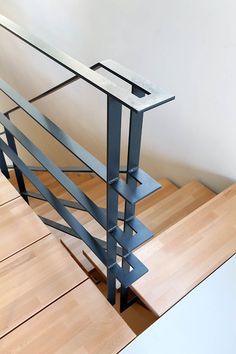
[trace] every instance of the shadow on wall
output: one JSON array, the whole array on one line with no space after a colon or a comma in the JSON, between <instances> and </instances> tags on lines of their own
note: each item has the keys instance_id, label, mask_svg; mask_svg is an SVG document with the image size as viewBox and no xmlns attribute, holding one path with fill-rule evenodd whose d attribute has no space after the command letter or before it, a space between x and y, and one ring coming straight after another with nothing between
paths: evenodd
<instances>
[{"instance_id":1,"label":"shadow on wall","mask_svg":"<svg viewBox=\"0 0 236 354\"><path fill-rule=\"evenodd\" d=\"M177 185L182 186L187 183L194 179L201 182L210 189L211 189L215 192L220 192L231 185L236 182L234 179L218 174L214 173L210 171L201 169L172 159L166 156L162 156L156 152L151 154L144 151L143 150L141 158L141 167L154 178L160 178L165 177L169 179Z\"/></svg>"}]
</instances>

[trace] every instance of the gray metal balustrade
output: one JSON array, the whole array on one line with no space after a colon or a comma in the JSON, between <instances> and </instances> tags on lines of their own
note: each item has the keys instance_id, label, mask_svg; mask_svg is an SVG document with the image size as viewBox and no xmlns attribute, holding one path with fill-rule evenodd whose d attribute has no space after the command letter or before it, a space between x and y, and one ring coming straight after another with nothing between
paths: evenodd
<instances>
[{"instance_id":1,"label":"gray metal balustrade","mask_svg":"<svg viewBox=\"0 0 236 354\"><path fill-rule=\"evenodd\" d=\"M10 110L0 114L0 122L5 130L0 133L0 167L3 173L9 178L8 168L14 168L20 193L28 203L28 198L35 198L49 202L66 222L68 226L63 225L47 218L41 217L44 223L80 239L91 249L107 268L107 284L108 288L107 297L111 304L115 304L116 280L121 283L121 311L128 307L135 299L128 300L128 288L135 281L145 274L149 270L143 265L132 252L153 236L152 232L138 220L135 214L135 204L162 186L139 167L143 120L144 112L171 101L174 97L156 87L148 81L112 60L105 60L88 67L30 34L22 28L5 17L0 15L0 26L65 68L73 74L71 78L27 101L6 82L0 79L0 90L17 105ZM47 117L39 112L32 103L46 96L79 79L84 80L107 95L107 164L103 164L74 140ZM21 108L27 113L27 117L34 120L38 124L77 158L85 164L85 168L68 167L63 169L58 167L43 154L30 139L17 128L10 119L10 114ZM89 173L93 172L107 184L106 194L107 198L106 208L101 208L84 193L65 175L67 171L74 172ZM95 235L91 235L66 207L86 211L105 229L107 234L106 241L100 240ZM58 198L43 184L35 174L37 170L48 171L73 197L76 201L71 201ZM128 147L127 166L121 167L120 162L122 107L126 105L130 110L129 138ZM41 167L27 166L19 156L16 147L16 140L40 163ZM97 72L99 68L105 69L130 84L131 90L124 89ZM25 185L23 176L27 177L37 189L39 193L28 191ZM120 195L125 201L125 207L123 212L118 210L118 199ZM13 166L7 166L4 154L12 161ZM126 180L120 179L120 173L126 173ZM118 224L118 220L122 220L124 225L123 230ZM117 260L117 256L122 257L122 265ZM1 135L6 135L6 140Z\"/></svg>"}]
</instances>

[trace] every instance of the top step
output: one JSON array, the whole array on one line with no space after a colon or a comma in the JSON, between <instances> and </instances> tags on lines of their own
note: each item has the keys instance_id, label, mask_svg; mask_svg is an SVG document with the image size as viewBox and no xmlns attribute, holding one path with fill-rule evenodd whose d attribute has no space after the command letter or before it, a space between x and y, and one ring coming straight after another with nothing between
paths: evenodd
<instances>
[{"instance_id":1,"label":"top step","mask_svg":"<svg viewBox=\"0 0 236 354\"><path fill-rule=\"evenodd\" d=\"M154 313L160 316L164 313L226 260L235 253L236 249L236 184L235 184L183 219L136 251L135 254L148 268L150 271L132 285L132 289Z\"/></svg>"}]
</instances>

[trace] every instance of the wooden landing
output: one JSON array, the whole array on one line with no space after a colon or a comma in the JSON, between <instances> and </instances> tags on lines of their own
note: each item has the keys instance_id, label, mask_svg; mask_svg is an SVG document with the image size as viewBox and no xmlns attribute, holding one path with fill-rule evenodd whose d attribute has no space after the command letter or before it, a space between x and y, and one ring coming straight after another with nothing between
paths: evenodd
<instances>
[{"instance_id":1,"label":"wooden landing","mask_svg":"<svg viewBox=\"0 0 236 354\"><path fill-rule=\"evenodd\" d=\"M132 285L132 289L144 302L153 312L159 316L165 312L226 260L236 252L236 184L226 190L161 234L136 251L136 256L149 268L149 272Z\"/></svg>"},{"instance_id":2,"label":"wooden landing","mask_svg":"<svg viewBox=\"0 0 236 354\"><path fill-rule=\"evenodd\" d=\"M197 181L192 181L180 189L176 189L171 193L163 198L164 199L157 200L158 192L156 194L156 198L148 202L149 208L139 208L137 216L139 220L145 224L155 235L154 237L159 235L163 231L170 227L215 196L213 192ZM101 272L104 277L106 277L106 268L93 252L86 247L84 247L84 255L99 272ZM101 238L105 236L100 226L93 222L86 225L89 231ZM144 199L143 204L146 203Z\"/></svg>"},{"instance_id":3,"label":"wooden landing","mask_svg":"<svg viewBox=\"0 0 236 354\"><path fill-rule=\"evenodd\" d=\"M0 235L0 252L1 257L0 268L0 353L73 353L99 353L117 353L135 337L133 332L103 296L58 240L52 235L46 227L4 177L0 175Z\"/></svg>"}]
</instances>

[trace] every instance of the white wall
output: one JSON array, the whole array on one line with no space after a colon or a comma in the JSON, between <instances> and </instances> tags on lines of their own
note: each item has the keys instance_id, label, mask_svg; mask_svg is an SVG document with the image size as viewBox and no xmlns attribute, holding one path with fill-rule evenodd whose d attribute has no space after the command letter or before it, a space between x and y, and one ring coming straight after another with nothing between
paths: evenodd
<instances>
[{"instance_id":1,"label":"white wall","mask_svg":"<svg viewBox=\"0 0 236 354\"><path fill-rule=\"evenodd\" d=\"M142 154L142 166L155 177L166 176L181 185L196 177L216 191L220 190L236 180L236 111L235 107L236 69L236 2L232 0L200 0L196 1L146 0L102 0L98 1L84 0L20 0L0 0L0 12L26 28L33 33L86 64L90 65L102 59L112 58L130 68L176 95L175 101L145 114ZM41 101L37 106L54 120L101 160L105 160L105 96L80 81ZM6 32L0 29L0 72L2 77L28 98L59 82L70 75L66 72ZM37 144L49 152L50 156L61 165L75 163L75 160L54 144L38 129L34 131L23 114L16 114L14 120L23 124L25 131L34 136ZM4 110L10 104L0 95L0 109ZM124 133L127 129L127 116L124 120Z\"/></svg>"}]
</instances>

